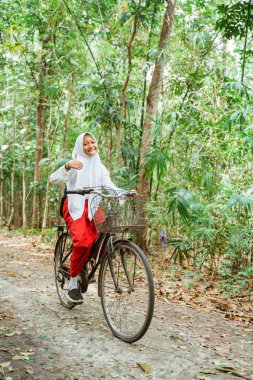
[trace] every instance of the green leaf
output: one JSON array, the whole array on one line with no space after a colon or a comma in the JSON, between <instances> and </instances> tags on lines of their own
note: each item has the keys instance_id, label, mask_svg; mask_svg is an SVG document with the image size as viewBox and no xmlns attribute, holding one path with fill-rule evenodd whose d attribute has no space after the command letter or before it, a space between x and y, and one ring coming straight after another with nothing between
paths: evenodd
<instances>
[{"instance_id":1,"label":"green leaf","mask_svg":"<svg viewBox=\"0 0 253 380\"><path fill-rule=\"evenodd\" d=\"M53 354L49 354L48 357L49 359L53 359L57 358L57 354L51 353Z\"/></svg>"},{"instance_id":2,"label":"green leaf","mask_svg":"<svg viewBox=\"0 0 253 380\"><path fill-rule=\"evenodd\" d=\"M36 360L36 356L30 355L28 356L23 356L24 359L31 361Z\"/></svg>"},{"instance_id":3,"label":"green leaf","mask_svg":"<svg viewBox=\"0 0 253 380\"><path fill-rule=\"evenodd\" d=\"M182 191L179 191L172 197L168 205L168 210L167 214L170 215L176 211L178 212L181 217L185 222L190 219L190 214L189 212L190 206L189 204L184 197Z\"/></svg>"}]
</instances>

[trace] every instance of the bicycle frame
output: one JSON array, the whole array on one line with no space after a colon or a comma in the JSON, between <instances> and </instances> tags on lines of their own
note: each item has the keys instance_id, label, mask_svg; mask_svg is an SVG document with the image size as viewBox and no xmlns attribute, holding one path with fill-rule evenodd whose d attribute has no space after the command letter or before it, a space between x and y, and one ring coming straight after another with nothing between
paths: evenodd
<instances>
[{"instance_id":1,"label":"bicycle frame","mask_svg":"<svg viewBox=\"0 0 253 380\"><path fill-rule=\"evenodd\" d=\"M94 243L91 249L91 252L87 263L90 262L94 257L95 261L95 264L92 269L88 275L88 280L90 280L94 275L98 267L101 263L103 259L106 254L107 248L107 243L111 236L109 233L100 233L98 237Z\"/></svg>"},{"instance_id":2,"label":"bicycle frame","mask_svg":"<svg viewBox=\"0 0 253 380\"><path fill-rule=\"evenodd\" d=\"M129 240L123 239L117 239L116 236L114 240L113 235L107 232L101 232L92 247L87 263L94 259L95 263L91 270L88 274L88 282L92 279L98 267L102 262L107 255L111 273L116 290L118 286L116 277L112 263L111 254L113 253L114 247L119 243L126 242ZM110 196L102 194L98 192L94 191L94 189L82 189L80 190L66 191L67 194L79 194L83 195L92 193L97 194L106 198L110 199ZM64 258L62 258L62 263L64 264L71 254L72 250L72 245ZM64 233L64 226L58 226L58 236ZM101 285L100 276L99 274L98 287L98 295L101 296ZM62 267L62 273L69 276L69 272ZM111 238L111 243L108 247L108 243ZM65 251L65 244L62 250ZM122 259L122 263L125 267L125 265ZM130 282L128 278L128 280L130 286Z\"/></svg>"},{"instance_id":3,"label":"bicycle frame","mask_svg":"<svg viewBox=\"0 0 253 380\"><path fill-rule=\"evenodd\" d=\"M88 280L90 280L94 275L98 267L101 263L106 253L107 249L107 244L111 236L109 233L100 233L98 237L95 241L91 249L91 250L87 263L90 262L94 257L95 263L95 264L92 269L88 275ZM64 226L57 226L58 236L58 237L65 233L67 238L68 231L66 227ZM70 256L72 252L73 246L74 245L71 245L68 252L67 253L63 258L62 256L62 264L64 264ZM64 275L70 274L64 268L62 268L62 271ZM63 243L62 251L64 251L65 250L66 238Z\"/></svg>"},{"instance_id":4,"label":"bicycle frame","mask_svg":"<svg viewBox=\"0 0 253 380\"><path fill-rule=\"evenodd\" d=\"M139 231L143 225L141 218L139 223L134 220L135 224L121 224L121 220L119 217L119 224L104 224L103 219L98 217L94 224L98 231L98 235L91 248L86 254L88 257L87 263L78 275L78 288L81 293L85 293L90 283L94 282L94 276L99 266L97 282L98 294L100 298L105 319L109 327L115 336L128 343L134 342L140 339L146 332L150 325L152 319L154 308L154 284L151 267L142 250L125 235L123 234L127 231ZM76 306L76 303L70 301L68 281L70 280L70 256L73 250L73 241L69 232L65 226L57 226L58 238L55 249L54 259L55 263L54 267L56 287L57 293L61 303L64 307L71 309ZM75 191L69 191L69 194L76 194L85 195L92 192L97 193L92 189L84 189ZM101 215L103 216L104 210L111 210L105 206L102 210ZM97 203L94 201L95 214L97 211ZM105 196L110 203L110 197ZM101 198L104 194L98 193ZM122 213L123 216L128 215L127 213ZM100 204L100 198L98 198L98 204ZM117 211L117 201L115 208ZM136 321L133 325L133 320Z\"/></svg>"},{"instance_id":5,"label":"bicycle frame","mask_svg":"<svg viewBox=\"0 0 253 380\"><path fill-rule=\"evenodd\" d=\"M95 263L91 270L88 274L88 282L92 279L97 270L99 266L105 258L107 256L112 277L116 290L118 286L115 272L113 267L112 262L111 256L115 247L120 243L129 241L126 239L118 239L112 235L108 233L100 233L98 237L92 246L88 261L87 263L94 259ZM57 228L58 232L58 236L63 235L61 234L66 233L66 238L67 237L68 230L64 231L66 227L64 226L58 226ZM71 245L68 252L62 259L63 265L67 260L71 254L73 245ZM98 282L98 296L101 297L101 279L99 273ZM61 270L62 274L69 277L69 272L62 267ZM65 238L64 242L63 251L65 250L66 239ZM110 245L107 244L111 239ZM124 262L121 263L124 265Z\"/></svg>"}]
</instances>

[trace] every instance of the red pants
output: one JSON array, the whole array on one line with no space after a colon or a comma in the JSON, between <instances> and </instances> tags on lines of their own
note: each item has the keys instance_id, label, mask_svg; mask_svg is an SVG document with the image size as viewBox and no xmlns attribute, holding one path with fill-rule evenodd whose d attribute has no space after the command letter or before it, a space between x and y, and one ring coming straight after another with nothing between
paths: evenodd
<instances>
[{"instance_id":1,"label":"red pants","mask_svg":"<svg viewBox=\"0 0 253 380\"><path fill-rule=\"evenodd\" d=\"M63 215L64 219L73 241L73 249L70 260L70 277L76 277L86 264L88 260L91 248L94 242L98 235L93 221L88 220L88 200L85 201L85 208L82 217L74 221L68 211L68 199L66 199L63 206Z\"/></svg>"}]
</instances>

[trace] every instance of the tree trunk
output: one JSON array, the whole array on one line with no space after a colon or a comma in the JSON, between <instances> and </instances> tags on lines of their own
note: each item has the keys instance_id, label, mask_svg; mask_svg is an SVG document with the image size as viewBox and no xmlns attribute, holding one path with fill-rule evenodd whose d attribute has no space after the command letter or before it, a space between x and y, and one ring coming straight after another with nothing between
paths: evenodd
<instances>
[{"instance_id":1,"label":"tree trunk","mask_svg":"<svg viewBox=\"0 0 253 380\"><path fill-rule=\"evenodd\" d=\"M48 157L51 157L51 153L53 148L59 128L60 124L60 102L61 100L59 98L59 102L57 112L57 119L55 128L53 133L52 134L53 126L53 110L51 107L50 112L50 119L49 126L47 132L47 139L48 153ZM50 182L49 180L50 174L48 174L47 179L47 181L45 193L45 198L43 215L42 226L42 230L46 228L47 227L48 217L49 204L48 202L49 200ZM62 193L63 192L61 188L60 189L60 198Z\"/></svg>"},{"instance_id":2,"label":"tree trunk","mask_svg":"<svg viewBox=\"0 0 253 380\"><path fill-rule=\"evenodd\" d=\"M48 201L49 187L50 183L49 181L49 177L48 175L47 181L45 193L45 199L43 215L42 226L42 230L46 228L47 224L48 212Z\"/></svg>"},{"instance_id":3,"label":"tree trunk","mask_svg":"<svg viewBox=\"0 0 253 380\"><path fill-rule=\"evenodd\" d=\"M4 219L5 221L4 214L4 171L3 169L4 165L4 161L5 151L6 150L2 149L0 157L1 157L0 174L0 226L1 228L4 223ZM6 88L6 94L5 101L3 98L2 104L2 108L3 108L8 105L9 101L9 86L8 81L7 79ZM7 127L4 117L3 119L2 139L2 146L6 145L5 144L5 140ZM8 72L6 69L6 79L8 76Z\"/></svg>"},{"instance_id":4,"label":"tree trunk","mask_svg":"<svg viewBox=\"0 0 253 380\"><path fill-rule=\"evenodd\" d=\"M142 168L145 161L145 155L150 151L151 136L152 126L157 115L159 98L162 82L164 75L165 62L164 55L168 40L169 40L172 28L175 10L176 0L167 0L167 6L165 11L162 29L158 46L158 48L161 52L155 64L146 104L146 113L141 142L140 153L140 166L141 164L140 173L140 191L147 203L150 195L150 189L149 182L146 176L146 169ZM140 235L139 242L144 252L147 252L147 231Z\"/></svg>"},{"instance_id":5,"label":"tree trunk","mask_svg":"<svg viewBox=\"0 0 253 380\"><path fill-rule=\"evenodd\" d=\"M245 30L245 37L244 42L243 55L242 66L241 81L243 84L244 80L245 69L246 59L247 43L248 37L248 33L250 25L251 9L251 0L249 0L248 3L247 20L246 19Z\"/></svg>"},{"instance_id":6,"label":"tree trunk","mask_svg":"<svg viewBox=\"0 0 253 380\"><path fill-rule=\"evenodd\" d=\"M4 202L4 175L3 171L4 153L4 149L1 153L0 173L0 227L3 225L4 221L4 210L3 206ZM2 139L2 146L4 145L5 141L6 126L5 122L3 122Z\"/></svg>"},{"instance_id":7,"label":"tree trunk","mask_svg":"<svg viewBox=\"0 0 253 380\"><path fill-rule=\"evenodd\" d=\"M151 82L147 98L146 107L146 114L141 144L141 157L140 161L141 165L145 164L145 155L149 152L150 148L150 139L152 127L157 114L160 91L163 78L164 74L165 62L164 55L162 52L157 60L155 66L153 73ZM171 33L173 22L174 14L175 10L176 0L167 0L167 5L164 17L163 25L158 46L158 49L165 51L167 43L169 39ZM149 187L148 179L146 177L146 170L142 167L140 175L140 190L146 201L148 200L150 194Z\"/></svg>"},{"instance_id":8,"label":"tree trunk","mask_svg":"<svg viewBox=\"0 0 253 380\"><path fill-rule=\"evenodd\" d=\"M143 133L144 126L145 110L146 95L147 87L147 83L148 67L146 64L144 74L143 90L142 103L141 109L140 128L140 134L139 138L140 144L139 143L141 149L141 144ZM157 3L155 1L153 8L153 13L150 28L148 40L148 50L146 58L146 62L150 61L149 60L150 52L151 41L153 29L157 7ZM137 161L137 172L139 172L140 166L140 149L139 149Z\"/></svg>"},{"instance_id":9,"label":"tree trunk","mask_svg":"<svg viewBox=\"0 0 253 380\"><path fill-rule=\"evenodd\" d=\"M134 20L132 32L129 40L127 46L127 50L128 68L127 72L126 77L121 90L120 105L117 124L116 129L116 167L119 167L120 163L121 149L121 136L122 120L126 115L126 93L131 73L132 69L132 44L135 37L137 31L138 15L137 13L134 18ZM139 0L139 7L141 4L141 0Z\"/></svg>"},{"instance_id":10,"label":"tree trunk","mask_svg":"<svg viewBox=\"0 0 253 380\"><path fill-rule=\"evenodd\" d=\"M37 186L41 179L41 173L39 165L40 160L43 158L44 144L45 125L46 115L45 116L46 111L43 91L41 89L38 99L36 109L36 148L35 159L34 182L33 206L33 223L34 227L38 227L39 225L38 199L39 199L37 192Z\"/></svg>"},{"instance_id":11,"label":"tree trunk","mask_svg":"<svg viewBox=\"0 0 253 380\"><path fill-rule=\"evenodd\" d=\"M25 155L22 161L22 228L26 228L27 226L26 208L26 175L25 171L26 167L26 153L24 153Z\"/></svg>"},{"instance_id":12,"label":"tree trunk","mask_svg":"<svg viewBox=\"0 0 253 380\"><path fill-rule=\"evenodd\" d=\"M43 214L42 225L42 230L46 228L48 212L48 201L49 183L49 176L48 174L46 187L45 194L45 198ZM53 108L51 107L50 109L49 126L47 130L46 137L48 149L48 157L52 156L51 155L50 142L50 137L52 132L53 120Z\"/></svg>"},{"instance_id":13,"label":"tree trunk","mask_svg":"<svg viewBox=\"0 0 253 380\"><path fill-rule=\"evenodd\" d=\"M109 129L105 131L106 135L105 140L105 149L106 153L105 154L105 159L106 167L112 175L111 170L112 172L112 162L113 140L113 133L114 125L112 117L109 112Z\"/></svg>"},{"instance_id":14,"label":"tree trunk","mask_svg":"<svg viewBox=\"0 0 253 380\"><path fill-rule=\"evenodd\" d=\"M68 127L69 115L71 111L72 101L72 93L74 85L74 75L72 74L71 82L71 86L69 90L68 91L68 106L64 121L63 139L63 157L65 158L67 142L67 133Z\"/></svg>"},{"instance_id":15,"label":"tree trunk","mask_svg":"<svg viewBox=\"0 0 253 380\"><path fill-rule=\"evenodd\" d=\"M16 127L17 123L15 115L14 114L13 123L13 133L12 156L12 162L11 181L11 191L10 198L11 196L10 205L10 214L7 223L7 228L10 229L11 224L14 214L14 204L15 192L14 188L15 174L15 148L14 144L16 140ZM14 102L14 110L15 108L15 100Z\"/></svg>"},{"instance_id":16,"label":"tree trunk","mask_svg":"<svg viewBox=\"0 0 253 380\"><path fill-rule=\"evenodd\" d=\"M26 162L27 158L26 151L26 147L27 143L29 126L27 122L27 116L28 116L26 104L25 104L24 108L25 126L26 130L24 133L23 155L22 162L22 228L26 228L27 226L26 204L27 195L26 180Z\"/></svg>"},{"instance_id":17,"label":"tree trunk","mask_svg":"<svg viewBox=\"0 0 253 380\"><path fill-rule=\"evenodd\" d=\"M42 42L40 57L40 69L38 87L39 85L39 93L37 101L36 110L36 149L35 158L34 181L33 206L33 223L34 227L38 227L40 224L40 216L38 210L39 201L39 197L37 193L37 186L41 179L41 173L39 165L39 161L43 158L44 143L44 139L46 122L46 108L47 104L45 98L43 90L43 85L46 74L46 63L44 59L45 52L46 48L46 44L50 41L51 36L47 36L49 37L44 38Z\"/></svg>"}]
</instances>

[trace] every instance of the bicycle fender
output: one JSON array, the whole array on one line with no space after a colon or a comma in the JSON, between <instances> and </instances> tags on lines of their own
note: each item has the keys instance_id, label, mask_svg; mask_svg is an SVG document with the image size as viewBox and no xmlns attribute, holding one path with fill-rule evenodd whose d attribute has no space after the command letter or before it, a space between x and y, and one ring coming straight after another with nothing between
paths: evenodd
<instances>
[{"instance_id":1,"label":"bicycle fender","mask_svg":"<svg viewBox=\"0 0 253 380\"><path fill-rule=\"evenodd\" d=\"M122 239L118 238L118 239L113 240L113 247L115 247L120 244L124 243L128 243L132 241L128 239Z\"/></svg>"},{"instance_id":2,"label":"bicycle fender","mask_svg":"<svg viewBox=\"0 0 253 380\"><path fill-rule=\"evenodd\" d=\"M71 236L70 235L68 231L64 232L63 232L59 235L57 240L56 243L54 251L54 260L55 262L55 257L58 245L61 244L62 244L62 240L65 234L65 237L66 235L65 240L67 236Z\"/></svg>"},{"instance_id":3,"label":"bicycle fender","mask_svg":"<svg viewBox=\"0 0 253 380\"><path fill-rule=\"evenodd\" d=\"M102 268L107 257L107 255L105 255L100 265L98 277L98 285L97 289L98 293L98 296L101 297L101 290L102 286L101 277L102 276L101 273L102 272L101 269Z\"/></svg>"}]
</instances>

